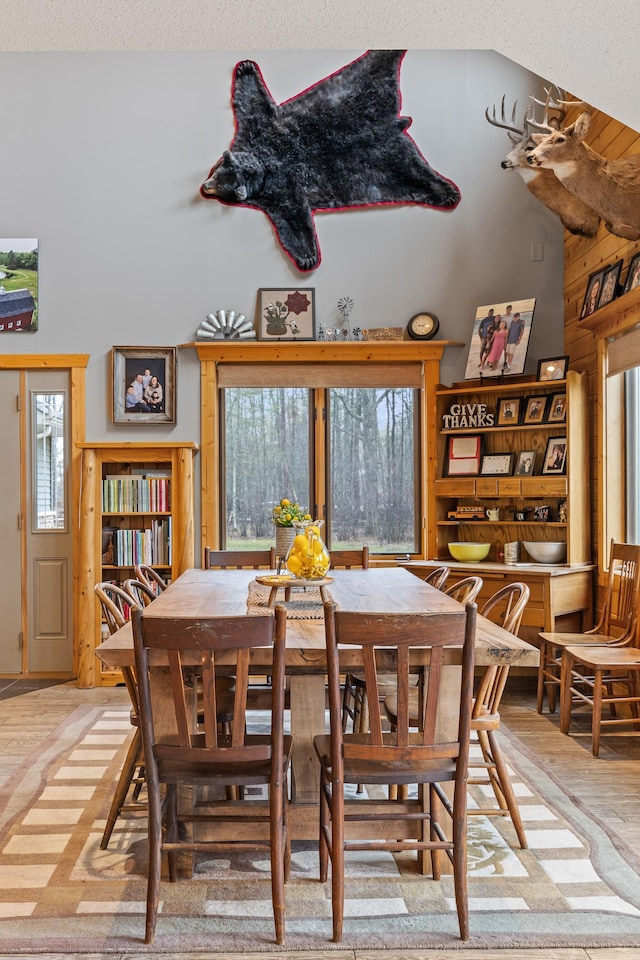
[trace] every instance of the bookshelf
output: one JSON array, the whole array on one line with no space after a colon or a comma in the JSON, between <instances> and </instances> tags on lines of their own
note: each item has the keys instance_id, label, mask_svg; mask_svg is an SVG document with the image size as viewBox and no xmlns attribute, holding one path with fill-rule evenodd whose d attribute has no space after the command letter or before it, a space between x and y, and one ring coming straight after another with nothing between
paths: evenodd
<instances>
[{"instance_id":1,"label":"bookshelf","mask_svg":"<svg viewBox=\"0 0 640 960\"><path fill-rule=\"evenodd\" d=\"M139 562L151 564L169 581L194 564L194 521L193 464L198 444L164 442L153 444L132 442L128 443L81 443L82 465L79 535L80 569L78 635L78 683L81 688L118 682L119 675L104 671L95 655L95 648L102 641L103 627L94 588L96 583L103 581L120 583L134 575L134 565Z\"/></svg>"}]
</instances>

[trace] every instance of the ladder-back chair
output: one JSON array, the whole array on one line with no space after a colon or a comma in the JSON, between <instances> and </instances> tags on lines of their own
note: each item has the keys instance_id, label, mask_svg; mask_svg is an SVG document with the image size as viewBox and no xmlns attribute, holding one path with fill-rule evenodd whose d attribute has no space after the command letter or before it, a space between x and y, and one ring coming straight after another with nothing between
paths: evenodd
<instances>
[{"instance_id":1,"label":"ladder-back chair","mask_svg":"<svg viewBox=\"0 0 640 960\"><path fill-rule=\"evenodd\" d=\"M158 593L162 592L166 589L168 585L165 579L149 564L140 563L134 566L134 570L136 579L147 584Z\"/></svg>"},{"instance_id":2,"label":"ladder-back chair","mask_svg":"<svg viewBox=\"0 0 640 960\"><path fill-rule=\"evenodd\" d=\"M262 569L275 570L277 562L275 548L271 546L270 550L215 550L205 546L204 551L204 569Z\"/></svg>"}]
</instances>

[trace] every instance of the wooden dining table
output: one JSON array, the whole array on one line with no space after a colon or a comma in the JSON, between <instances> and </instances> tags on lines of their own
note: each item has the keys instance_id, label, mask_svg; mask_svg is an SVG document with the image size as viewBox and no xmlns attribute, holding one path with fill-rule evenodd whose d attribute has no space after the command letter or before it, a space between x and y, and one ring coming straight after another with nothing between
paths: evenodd
<instances>
[{"instance_id":1,"label":"wooden dining table","mask_svg":"<svg viewBox=\"0 0 640 960\"><path fill-rule=\"evenodd\" d=\"M286 660L294 750L292 760L292 799L290 819L291 836L297 839L315 839L317 835L317 807L319 795L319 765L313 749L313 736L326 730L325 696L326 652L321 600L317 589L310 585L312 601L301 603L308 591L293 591L287 621ZM400 567L331 571L332 579L321 589L324 595L342 609L377 613L451 612L459 609L459 603ZM147 607L143 615L197 618L254 614L262 612L254 581L262 575L254 570L213 570L189 569L180 576ZM476 633L476 665L507 664L538 666L538 649L485 618L478 617ZM127 624L97 647L96 655L110 670L134 666L132 626ZM341 669L347 672L359 666L357 649L345 648L341 656ZM251 665L258 674L268 672L270 652L266 649L257 651ZM451 648L448 668L452 691L459 668L459 650ZM441 696L451 716L443 716L443 722L453 722L457 709L455 697ZM423 655L416 653L416 668L429 661L427 649ZM263 611L270 616L267 587ZM296 613L296 604L304 609L302 616ZM276 601L285 601L283 589Z\"/></svg>"}]
</instances>

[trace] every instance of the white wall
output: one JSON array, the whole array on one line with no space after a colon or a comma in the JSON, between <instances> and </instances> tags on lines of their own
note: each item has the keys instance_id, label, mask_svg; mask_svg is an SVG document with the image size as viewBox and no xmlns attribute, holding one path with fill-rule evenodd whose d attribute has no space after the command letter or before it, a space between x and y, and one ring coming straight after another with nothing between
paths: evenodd
<instances>
[{"instance_id":1,"label":"white wall","mask_svg":"<svg viewBox=\"0 0 640 960\"><path fill-rule=\"evenodd\" d=\"M249 55L256 59L276 100L285 100L362 53L362 49L254 52L245 46L234 51L190 52L6 52L0 55L0 89L15 92L6 108L0 148L2 235L40 238L40 329L35 333L0 333L0 353L89 352L87 436L91 440L199 439L199 370L194 350L179 351L177 426L113 426L108 408L110 347L114 345L170 345L193 341L198 323L209 311L228 306L253 316L258 287L315 286L318 319L331 326L338 298L347 295L356 301L351 323L362 326L403 325L418 309L432 309L441 319L441 337L468 342L476 306L509 299L538 298L527 368L535 372L537 358L563 352L562 231L558 220L529 195L517 174L501 171L499 163L509 147L506 134L486 124L484 110L505 92L524 101L542 82L505 58L489 51L409 50L402 69L403 114L413 116L412 137L434 168L456 182L463 195L458 209L449 213L408 206L317 215L316 222L323 260L316 272L300 275L280 249L267 219L258 211L228 207L199 198L199 185L234 133L229 98L233 64ZM443 366L443 381L463 379L467 350L449 348ZM544 244L544 261L529 259L533 242Z\"/></svg>"}]
</instances>

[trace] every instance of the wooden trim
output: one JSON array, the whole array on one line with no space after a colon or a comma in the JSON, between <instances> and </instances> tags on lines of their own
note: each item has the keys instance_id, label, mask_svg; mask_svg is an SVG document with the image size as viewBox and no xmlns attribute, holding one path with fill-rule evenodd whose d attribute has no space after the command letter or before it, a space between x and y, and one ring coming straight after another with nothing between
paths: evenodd
<instances>
[{"instance_id":1,"label":"wooden trim","mask_svg":"<svg viewBox=\"0 0 640 960\"><path fill-rule=\"evenodd\" d=\"M0 354L0 369L59 369L86 368L90 355L86 354L55 355L41 354L18 354L12 355Z\"/></svg>"},{"instance_id":2,"label":"wooden trim","mask_svg":"<svg viewBox=\"0 0 640 960\"><path fill-rule=\"evenodd\" d=\"M640 323L640 288L636 288L597 310L588 317L578 321L578 328L589 328L598 338L618 336Z\"/></svg>"},{"instance_id":3,"label":"wooden trim","mask_svg":"<svg viewBox=\"0 0 640 960\"><path fill-rule=\"evenodd\" d=\"M409 341L333 343L329 342L269 343L246 343L222 342L193 343L180 346L196 348L200 362L231 363L273 363L280 362L297 363L306 362L323 363L328 362L349 364L372 361L385 362L440 360L446 346L466 346L462 341L431 341L427 342Z\"/></svg>"}]
</instances>

